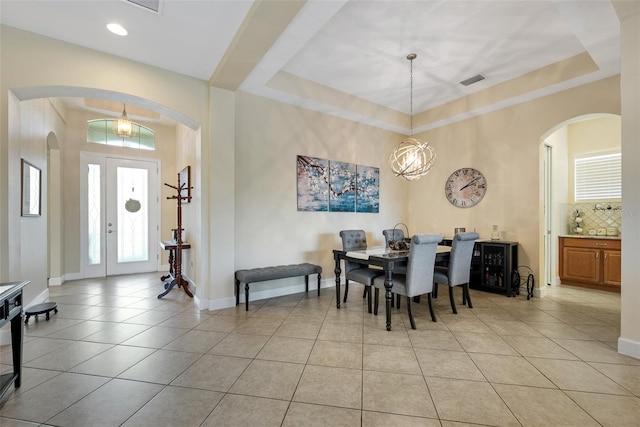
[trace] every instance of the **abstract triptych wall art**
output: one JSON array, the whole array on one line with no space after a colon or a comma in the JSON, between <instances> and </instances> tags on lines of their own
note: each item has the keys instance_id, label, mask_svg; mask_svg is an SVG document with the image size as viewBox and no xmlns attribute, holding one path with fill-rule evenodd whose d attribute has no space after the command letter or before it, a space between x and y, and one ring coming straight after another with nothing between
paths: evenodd
<instances>
[{"instance_id":1,"label":"abstract triptych wall art","mask_svg":"<svg viewBox=\"0 0 640 427\"><path fill-rule=\"evenodd\" d=\"M379 213L379 168L371 167L307 156L297 155L297 211Z\"/></svg>"}]
</instances>

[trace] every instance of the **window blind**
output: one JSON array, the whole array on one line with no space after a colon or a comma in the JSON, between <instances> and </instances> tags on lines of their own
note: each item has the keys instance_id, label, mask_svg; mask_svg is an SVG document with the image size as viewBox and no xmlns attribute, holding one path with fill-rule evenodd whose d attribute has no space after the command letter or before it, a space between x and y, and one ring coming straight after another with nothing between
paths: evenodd
<instances>
[{"instance_id":1,"label":"window blind","mask_svg":"<svg viewBox=\"0 0 640 427\"><path fill-rule=\"evenodd\" d=\"M575 159L574 163L575 177L575 201L611 199L621 199L621 153L590 157Z\"/></svg>"}]
</instances>

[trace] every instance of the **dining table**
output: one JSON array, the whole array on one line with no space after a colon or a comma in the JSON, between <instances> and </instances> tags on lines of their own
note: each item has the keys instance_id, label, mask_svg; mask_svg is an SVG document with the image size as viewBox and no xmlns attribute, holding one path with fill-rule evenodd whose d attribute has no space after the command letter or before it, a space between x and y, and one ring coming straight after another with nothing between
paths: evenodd
<instances>
[{"instance_id":1,"label":"dining table","mask_svg":"<svg viewBox=\"0 0 640 427\"><path fill-rule=\"evenodd\" d=\"M385 279L384 283L385 287L386 311L386 327L389 332L391 329L391 315L392 299L393 277L394 271L397 272L403 267L407 266L410 250L395 250L385 247L373 247L362 250L343 250L337 249L333 250L335 266L336 284L336 308L340 309L341 294L340 290L341 284L341 261L348 261L361 264L364 266L377 266L382 268ZM438 245L436 255L436 264L448 262L450 256L451 246Z\"/></svg>"}]
</instances>

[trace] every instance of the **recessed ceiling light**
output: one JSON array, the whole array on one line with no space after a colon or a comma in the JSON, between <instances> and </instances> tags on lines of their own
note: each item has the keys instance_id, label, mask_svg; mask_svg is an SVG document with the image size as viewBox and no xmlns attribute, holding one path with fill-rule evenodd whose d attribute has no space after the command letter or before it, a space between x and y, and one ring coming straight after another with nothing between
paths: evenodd
<instances>
[{"instance_id":1,"label":"recessed ceiling light","mask_svg":"<svg viewBox=\"0 0 640 427\"><path fill-rule=\"evenodd\" d=\"M128 33L126 29L122 26L120 24L114 23L109 23L107 26L108 30L117 35L122 36L126 36Z\"/></svg>"}]
</instances>

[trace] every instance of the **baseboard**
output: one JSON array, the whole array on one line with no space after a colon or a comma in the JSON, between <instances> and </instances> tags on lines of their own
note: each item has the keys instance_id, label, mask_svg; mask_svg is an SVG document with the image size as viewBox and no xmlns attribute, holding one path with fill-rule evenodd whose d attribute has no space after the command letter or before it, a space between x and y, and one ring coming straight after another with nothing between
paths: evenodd
<instances>
[{"instance_id":1,"label":"baseboard","mask_svg":"<svg viewBox=\"0 0 640 427\"><path fill-rule=\"evenodd\" d=\"M640 359L640 342L630 340L623 338L618 338L618 353L639 359Z\"/></svg>"},{"instance_id":2,"label":"baseboard","mask_svg":"<svg viewBox=\"0 0 640 427\"><path fill-rule=\"evenodd\" d=\"M0 331L0 345L7 345L11 344L11 340L10 321ZM22 308L27 309L30 307L47 301L49 297L49 292L48 288L43 291L25 306Z\"/></svg>"},{"instance_id":3,"label":"baseboard","mask_svg":"<svg viewBox=\"0 0 640 427\"><path fill-rule=\"evenodd\" d=\"M533 293L534 297L540 298L544 298L547 294L547 289L545 284L545 287L535 288Z\"/></svg>"},{"instance_id":4,"label":"baseboard","mask_svg":"<svg viewBox=\"0 0 640 427\"><path fill-rule=\"evenodd\" d=\"M255 289L255 287L260 286L263 282L257 282L251 285L250 294L250 301L253 302L276 297L300 293L305 291L305 283L285 287L261 289ZM217 299L211 299L207 301L202 301L202 306L199 305L200 309L217 310L234 307L236 302L235 297L229 297ZM335 287L335 278L322 279L320 285L321 289L326 288ZM317 294L317 281L310 278L309 283L309 293L313 293ZM240 305L244 305L245 301L244 287L241 284L240 291ZM264 282L263 286L269 287Z\"/></svg>"},{"instance_id":5,"label":"baseboard","mask_svg":"<svg viewBox=\"0 0 640 427\"><path fill-rule=\"evenodd\" d=\"M48 281L48 285L51 286L61 286L64 282L64 278L62 277L57 277L55 278L49 278Z\"/></svg>"},{"instance_id":6,"label":"baseboard","mask_svg":"<svg viewBox=\"0 0 640 427\"><path fill-rule=\"evenodd\" d=\"M80 280L80 279L89 278L84 276L83 277L82 273L78 272L79 273L67 273L64 275L65 281Z\"/></svg>"}]
</instances>

